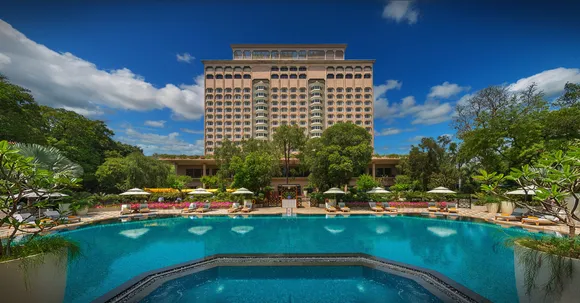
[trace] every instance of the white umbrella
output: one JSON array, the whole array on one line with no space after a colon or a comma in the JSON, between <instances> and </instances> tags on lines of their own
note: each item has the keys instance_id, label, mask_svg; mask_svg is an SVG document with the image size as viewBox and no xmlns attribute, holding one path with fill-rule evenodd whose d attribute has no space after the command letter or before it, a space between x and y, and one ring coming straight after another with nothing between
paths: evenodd
<instances>
[{"instance_id":1,"label":"white umbrella","mask_svg":"<svg viewBox=\"0 0 580 303\"><path fill-rule=\"evenodd\" d=\"M371 190L366 192L369 194L387 194L391 192L387 190L383 189L385 188L378 187L376 187Z\"/></svg>"},{"instance_id":2,"label":"white umbrella","mask_svg":"<svg viewBox=\"0 0 580 303\"><path fill-rule=\"evenodd\" d=\"M344 194L346 193L338 188L334 187L332 188L331 188L323 193L324 194Z\"/></svg>"},{"instance_id":3,"label":"white umbrella","mask_svg":"<svg viewBox=\"0 0 580 303\"><path fill-rule=\"evenodd\" d=\"M198 188L188 193L190 195L212 195L212 193L207 191L203 188Z\"/></svg>"},{"instance_id":4,"label":"white umbrella","mask_svg":"<svg viewBox=\"0 0 580 303\"><path fill-rule=\"evenodd\" d=\"M444 194L454 194L457 193L453 191L448 189L449 188L442 187L438 187L436 188L431 190L426 193Z\"/></svg>"},{"instance_id":5,"label":"white umbrella","mask_svg":"<svg viewBox=\"0 0 580 303\"><path fill-rule=\"evenodd\" d=\"M535 195L536 193L537 187L533 185L532 186L528 186L512 191L505 193L508 195Z\"/></svg>"},{"instance_id":6,"label":"white umbrella","mask_svg":"<svg viewBox=\"0 0 580 303\"><path fill-rule=\"evenodd\" d=\"M25 190L22 195L21 198L56 198L69 196L67 195L62 193L56 192L48 192L47 190L43 189L39 189L35 191L33 190ZM12 198L18 198L18 195L13 195Z\"/></svg>"},{"instance_id":7,"label":"white umbrella","mask_svg":"<svg viewBox=\"0 0 580 303\"><path fill-rule=\"evenodd\" d=\"M231 194L238 195L247 195L245 194L251 195L254 193L245 188L240 188L238 189Z\"/></svg>"},{"instance_id":8,"label":"white umbrella","mask_svg":"<svg viewBox=\"0 0 580 303\"><path fill-rule=\"evenodd\" d=\"M120 194L121 195L150 195L150 193L138 188L134 188Z\"/></svg>"}]
</instances>

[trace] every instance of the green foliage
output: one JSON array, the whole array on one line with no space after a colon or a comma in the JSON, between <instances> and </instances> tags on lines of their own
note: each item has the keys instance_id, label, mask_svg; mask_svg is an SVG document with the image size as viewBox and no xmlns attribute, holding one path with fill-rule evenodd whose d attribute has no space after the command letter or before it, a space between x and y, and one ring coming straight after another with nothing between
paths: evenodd
<instances>
[{"instance_id":1,"label":"green foliage","mask_svg":"<svg viewBox=\"0 0 580 303\"><path fill-rule=\"evenodd\" d=\"M557 106L566 107L571 107L578 106L580 103L580 83L576 84L567 82L565 86L565 93L560 97L558 99L556 103Z\"/></svg>"},{"instance_id":2,"label":"green foliage","mask_svg":"<svg viewBox=\"0 0 580 303\"><path fill-rule=\"evenodd\" d=\"M364 174L359 176L356 182L356 186L358 190L362 192L366 192L374 188L379 186L379 184L375 179L374 177L368 174Z\"/></svg>"},{"instance_id":3,"label":"green foliage","mask_svg":"<svg viewBox=\"0 0 580 303\"><path fill-rule=\"evenodd\" d=\"M481 168L478 175L473 176L473 179L480 183L481 183L481 192L477 193L476 197L477 196L480 202L485 204L490 203L498 203L502 200L503 196L503 192L500 188L500 184L504 181L504 175L496 173L497 172L489 173Z\"/></svg>"},{"instance_id":4,"label":"green foliage","mask_svg":"<svg viewBox=\"0 0 580 303\"><path fill-rule=\"evenodd\" d=\"M63 175L73 177L80 177L83 175L83 171L82 167L65 157L61 151L54 147L48 147L35 144L16 143L14 147L18 149L20 154L24 156L33 158L33 162L39 168L51 171L56 175Z\"/></svg>"},{"instance_id":5,"label":"green foliage","mask_svg":"<svg viewBox=\"0 0 580 303\"><path fill-rule=\"evenodd\" d=\"M273 143L282 153L284 157L285 165L285 169L286 183L289 184L289 175L290 173L289 162L293 151L298 151L303 149L306 143L307 139L303 129L297 125L287 126L289 125L280 125L276 130L273 136Z\"/></svg>"},{"instance_id":6,"label":"green foliage","mask_svg":"<svg viewBox=\"0 0 580 303\"><path fill-rule=\"evenodd\" d=\"M215 175L214 176L210 176L206 175L207 176L202 176L200 180L205 186L205 188L219 188L222 183L219 176Z\"/></svg>"},{"instance_id":7,"label":"green foliage","mask_svg":"<svg viewBox=\"0 0 580 303\"><path fill-rule=\"evenodd\" d=\"M60 236L49 235L47 236L36 237L33 239L12 245L11 250L12 254L8 256L4 255L0 256L0 261L3 261L21 258L38 254L49 254L62 255L63 252L67 252L70 259L73 260L81 255L81 249L78 243Z\"/></svg>"},{"instance_id":8,"label":"green foliage","mask_svg":"<svg viewBox=\"0 0 580 303\"><path fill-rule=\"evenodd\" d=\"M339 186L347 183L353 177L365 172L371 160L373 148L371 145L371 135L363 128L350 123L338 123L326 129L320 138L314 138L309 140L306 145L304 151L305 156L304 158L305 164L310 168L310 183L322 190L334 186Z\"/></svg>"},{"instance_id":9,"label":"green foliage","mask_svg":"<svg viewBox=\"0 0 580 303\"><path fill-rule=\"evenodd\" d=\"M46 128L46 124L42 117L39 106L34 99L29 90L10 83L7 78L0 74L0 102L2 110L0 112L0 140L44 144L46 143L44 132Z\"/></svg>"},{"instance_id":10,"label":"green foliage","mask_svg":"<svg viewBox=\"0 0 580 303\"><path fill-rule=\"evenodd\" d=\"M231 168L235 171L234 180L232 186L237 188L244 187L255 192L260 190L270 185L272 177L279 173L279 158L276 153L272 153L270 149L266 148L260 148L262 149L252 151L242 156L234 156L231 161Z\"/></svg>"},{"instance_id":11,"label":"green foliage","mask_svg":"<svg viewBox=\"0 0 580 303\"><path fill-rule=\"evenodd\" d=\"M234 174L234 171L231 166L231 163L234 156L241 156L242 152L240 148L231 141L226 138L222 143L222 145L216 148L214 152L214 156L216 163L219 168L218 175L222 180L227 180L231 179Z\"/></svg>"},{"instance_id":12,"label":"green foliage","mask_svg":"<svg viewBox=\"0 0 580 303\"><path fill-rule=\"evenodd\" d=\"M420 188L419 181L417 180L411 180L410 176L402 175L397 175L395 178L395 183L394 185L390 187L391 191L399 192L412 191L418 190Z\"/></svg>"},{"instance_id":13,"label":"green foliage","mask_svg":"<svg viewBox=\"0 0 580 303\"><path fill-rule=\"evenodd\" d=\"M171 166L152 157L147 157L140 153L133 153L123 158L108 158L97 170L95 174L102 190L108 193L123 191L136 187L140 188L147 187L164 187L169 185L168 182L171 171Z\"/></svg>"}]
</instances>

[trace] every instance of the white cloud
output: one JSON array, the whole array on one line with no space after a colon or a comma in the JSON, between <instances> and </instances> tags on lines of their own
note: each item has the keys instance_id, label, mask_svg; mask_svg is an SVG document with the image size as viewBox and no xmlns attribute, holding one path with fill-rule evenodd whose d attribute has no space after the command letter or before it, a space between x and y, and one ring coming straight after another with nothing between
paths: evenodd
<instances>
[{"instance_id":1,"label":"white cloud","mask_svg":"<svg viewBox=\"0 0 580 303\"><path fill-rule=\"evenodd\" d=\"M438 101L428 100L423 104L417 104L413 96L408 96L403 98L400 103L389 104L389 101L383 96L379 96L379 98L375 100L375 117L379 119L398 118L403 118L409 116L413 117L412 124L421 124L430 125L440 123L451 119L453 109L450 103L439 103Z\"/></svg>"},{"instance_id":2,"label":"white cloud","mask_svg":"<svg viewBox=\"0 0 580 303\"><path fill-rule=\"evenodd\" d=\"M407 140L409 142L416 142L421 141L422 138L425 138L425 136L417 135L419 136L416 136L412 137Z\"/></svg>"},{"instance_id":3,"label":"white cloud","mask_svg":"<svg viewBox=\"0 0 580 303\"><path fill-rule=\"evenodd\" d=\"M156 121L150 120L146 120L144 123L144 125L154 127L163 128L166 122L165 120L160 120Z\"/></svg>"},{"instance_id":4,"label":"white cloud","mask_svg":"<svg viewBox=\"0 0 580 303\"><path fill-rule=\"evenodd\" d=\"M124 130L124 134L117 137L118 140L124 143L138 146L142 149L146 155L150 155L154 153L171 154L200 155L204 153L204 139L196 140L193 144L180 139L180 134L177 132L173 132L166 135L162 135L151 133L142 133L130 127Z\"/></svg>"},{"instance_id":5,"label":"white cloud","mask_svg":"<svg viewBox=\"0 0 580 303\"><path fill-rule=\"evenodd\" d=\"M457 105L467 105L469 99L470 99L476 95L474 94L466 94L460 98L457 102Z\"/></svg>"},{"instance_id":6,"label":"white cloud","mask_svg":"<svg viewBox=\"0 0 580 303\"><path fill-rule=\"evenodd\" d=\"M157 88L127 68L112 70L99 69L95 64L79 58L68 52L58 53L29 39L6 22L0 19L0 73L4 74L11 82L25 87L31 90L34 97L40 103L56 107L66 108L82 114L101 114L104 108L145 111L149 110L167 108L172 110L174 119L200 119L203 114L203 95L204 87L203 76L198 76L192 85L178 85L168 84L161 88Z\"/></svg>"},{"instance_id":7,"label":"white cloud","mask_svg":"<svg viewBox=\"0 0 580 303\"><path fill-rule=\"evenodd\" d=\"M519 91L524 89L533 83L537 84L538 89L543 91L547 97L551 97L556 96L564 92L564 87L567 82L580 83L580 68L566 68L560 67L553 69L544 71L529 77L520 79L515 83L508 86L509 91Z\"/></svg>"},{"instance_id":8,"label":"white cloud","mask_svg":"<svg viewBox=\"0 0 580 303\"><path fill-rule=\"evenodd\" d=\"M402 86L402 82L395 80L387 80L384 84L378 85L374 87L374 99L375 97L374 106L374 113L375 117L383 118L383 119L387 118L396 113L390 108L388 99L386 97L386 92L394 89L399 90Z\"/></svg>"},{"instance_id":9,"label":"white cloud","mask_svg":"<svg viewBox=\"0 0 580 303\"><path fill-rule=\"evenodd\" d=\"M405 132L415 131L417 129L415 128L400 129L398 128L385 128L387 129L383 129L380 131L375 131L375 136L386 136L398 134Z\"/></svg>"},{"instance_id":10,"label":"white cloud","mask_svg":"<svg viewBox=\"0 0 580 303\"><path fill-rule=\"evenodd\" d=\"M195 130L184 128L179 129L183 132L193 134L204 134L204 130L203 129L199 130Z\"/></svg>"},{"instance_id":11,"label":"white cloud","mask_svg":"<svg viewBox=\"0 0 580 303\"><path fill-rule=\"evenodd\" d=\"M445 121L450 120L453 113L454 108L448 103L439 104L434 102L427 102L423 105L419 105L415 108L420 108L414 116L415 119L412 122L412 124L418 124L431 125L440 123Z\"/></svg>"},{"instance_id":12,"label":"white cloud","mask_svg":"<svg viewBox=\"0 0 580 303\"><path fill-rule=\"evenodd\" d=\"M446 99L451 97L463 91L466 91L470 89L469 85L464 87L457 85L459 84L450 83L446 81L442 84L431 87L430 93L428 94L428 98L435 98Z\"/></svg>"},{"instance_id":13,"label":"white cloud","mask_svg":"<svg viewBox=\"0 0 580 303\"><path fill-rule=\"evenodd\" d=\"M186 52L187 53L180 54L176 54L177 61L180 62L190 63L196 58L190 55L190 54Z\"/></svg>"},{"instance_id":14,"label":"white cloud","mask_svg":"<svg viewBox=\"0 0 580 303\"><path fill-rule=\"evenodd\" d=\"M394 20L398 23L406 21L410 24L414 24L417 22L419 14L419 10L413 7L414 1L392 0L387 4L386 4L383 10L382 17L386 19L390 19Z\"/></svg>"}]
</instances>

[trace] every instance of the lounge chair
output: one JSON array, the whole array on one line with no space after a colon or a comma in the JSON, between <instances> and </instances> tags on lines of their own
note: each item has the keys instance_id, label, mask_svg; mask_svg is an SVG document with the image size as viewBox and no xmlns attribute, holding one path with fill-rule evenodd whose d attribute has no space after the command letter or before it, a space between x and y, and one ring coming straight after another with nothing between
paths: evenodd
<instances>
[{"instance_id":1,"label":"lounge chair","mask_svg":"<svg viewBox=\"0 0 580 303\"><path fill-rule=\"evenodd\" d=\"M24 225L25 228L32 228L36 227L35 220L36 218L29 213L22 213L20 214L15 214L13 217L19 222Z\"/></svg>"},{"instance_id":2,"label":"lounge chair","mask_svg":"<svg viewBox=\"0 0 580 303\"><path fill-rule=\"evenodd\" d=\"M447 203L447 209L449 213L458 213L457 203Z\"/></svg>"},{"instance_id":3,"label":"lounge chair","mask_svg":"<svg viewBox=\"0 0 580 303\"><path fill-rule=\"evenodd\" d=\"M439 211L439 208L438 208L436 203L434 202L429 202L428 205L428 211L431 212L435 212Z\"/></svg>"},{"instance_id":4,"label":"lounge chair","mask_svg":"<svg viewBox=\"0 0 580 303\"><path fill-rule=\"evenodd\" d=\"M210 210L211 206L211 204L206 202L207 203L204 203L203 207L200 207L195 210L195 212L200 213L204 213Z\"/></svg>"},{"instance_id":5,"label":"lounge chair","mask_svg":"<svg viewBox=\"0 0 580 303\"><path fill-rule=\"evenodd\" d=\"M327 201L325 204L325 208L327 212L335 212L338 210L333 206L331 206Z\"/></svg>"},{"instance_id":6,"label":"lounge chair","mask_svg":"<svg viewBox=\"0 0 580 303\"><path fill-rule=\"evenodd\" d=\"M338 205L338 210L339 210L343 212L350 212L350 208L346 206L344 202L340 202Z\"/></svg>"},{"instance_id":7,"label":"lounge chair","mask_svg":"<svg viewBox=\"0 0 580 303\"><path fill-rule=\"evenodd\" d=\"M239 203L236 202L235 204L234 202L228 210L228 213L234 213L239 211L240 209L240 207Z\"/></svg>"},{"instance_id":8,"label":"lounge chair","mask_svg":"<svg viewBox=\"0 0 580 303\"><path fill-rule=\"evenodd\" d=\"M46 210L44 213L45 216L51 219L55 220L61 217L60 213L58 211L50 210Z\"/></svg>"},{"instance_id":9,"label":"lounge chair","mask_svg":"<svg viewBox=\"0 0 580 303\"><path fill-rule=\"evenodd\" d=\"M63 217L62 220L63 222L68 224L71 223L79 223L81 222L81 218L77 216L66 216L68 217Z\"/></svg>"},{"instance_id":10,"label":"lounge chair","mask_svg":"<svg viewBox=\"0 0 580 303\"><path fill-rule=\"evenodd\" d=\"M369 202L369 205L371 209L372 210L376 212L383 212L384 210L384 208L380 206L378 206L376 202Z\"/></svg>"},{"instance_id":11,"label":"lounge chair","mask_svg":"<svg viewBox=\"0 0 580 303\"><path fill-rule=\"evenodd\" d=\"M121 205L121 210L120 214L122 215L131 214L132 212L132 211L129 205L128 204L125 204Z\"/></svg>"},{"instance_id":12,"label":"lounge chair","mask_svg":"<svg viewBox=\"0 0 580 303\"><path fill-rule=\"evenodd\" d=\"M142 213L149 213L150 211L149 207L148 209L148 204L146 203L144 204L140 204L139 208L139 212Z\"/></svg>"},{"instance_id":13,"label":"lounge chair","mask_svg":"<svg viewBox=\"0 0 580 303\"><path fill-rule=\"evenodd\" d=\"M529 211L525 209L519 208L515 208L511 215L505 214L506 213L499 214L499 213L495 215L495 220L497 221L501 220L510 221L518 221L522 219Z\"/></svg>"},{"instance_id":14,"label":"lounge chair","mask_svg":"<svg viewBox=\"0 0 580 303\"><path fill-rule=\"evenodd\" d=\"M537 226L542 225L547 225L556 224L556 222L552 220L555 218L549 218L551 219L546 218L546 216L539 217L531 216L526 217L528 218L523 218L521 222L523 223L521 224L529 223L537 225Z\"/></svg>"},{"instance_id":15,"label":"lounge chair","mask_svg":"<svg viewBox=\"0 0 580 303\"><path fill-rule=\"evenodd\" d=\"M191 202L187 208L183 208L181 212L184 213L191 213L195 211L196 210L195 207L195 203Z\"/></svg>"},{"instance_id":16,"label":"lounge chair","mask_svg":"<svg viewBox=\"0 0 580 303\"><path fill-rule=\"evenodd\" d=\"M382 206L385 211L394 212L398 212L398 209L395 207L391 207L389 203L388 202L384 202L382 205Z\"/></svg>"},{"instance_id":17,"label":"lounge chair","mask_svg":"<svg viewBox=\"0 0 580 303\"><path fill-rule=\"evenodd\" d=\"M246 202L245 201L244 206L241 210L243 212L247 213L252 211L253 209L253 203L251 202Z\"/></svg>"}]
</instances>

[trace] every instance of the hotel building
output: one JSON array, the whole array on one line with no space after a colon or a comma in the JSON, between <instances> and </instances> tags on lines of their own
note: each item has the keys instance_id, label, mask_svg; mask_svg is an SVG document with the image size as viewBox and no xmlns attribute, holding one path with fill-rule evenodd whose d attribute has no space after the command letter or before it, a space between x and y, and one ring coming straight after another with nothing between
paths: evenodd
<instances>
[{"instance_id":1,"label":"hotel building","mask_svg":"<svg viewBox=\"0 0 580 303\"><path fill-rule=\"evenodd\" d=\"M232 49L232 60L203 60L205 81L205 106L204 125L205 155L211 155L227 139L238 144L244 139L253 138L267 140L271 139L277 127L281 125L300 125L309 137L320 137L324 129L336 123L353 123L364 128L373 136L373 108L374 104L373 83L373 70L374 60L345 60L346 44L276 44L272 45L260 44L233 44ZM161 159L174 165L176 173L180 175L188 175L194 178L194 186L201 186L200 177L208 175L215 175L219 168L213 158L201 156L188 159L178 158ZM392 185L399 158L373 157L367 173L380 178L385 186ZM308 182L306 174L291 177L291 183L305 186ZM285 177L279 176L272 179L272 187L285 183ZM291 159L291 168L298 166L298 159ZM353 178L351 185L357 180Z\"/></svg>"},{"instance_id":2,"label":"hotel building","mask_svg":"<svg viewBox=\"0 0 580 303\"><path fill-rule=\"evenodd\" d=\"M212 154L225 138L238 144L244 139L252 138L269 140L279 125L300 125L309 137L320 137L324 129L336 123L353 123L364 128L373 135L373 68L374 60L345 60L346 44L317 44L309 45L291 44L287 45L231 44L233 60L203 60L205 81L205 116L204 123L205 154Z\"/></svg>"}]
</instances>

